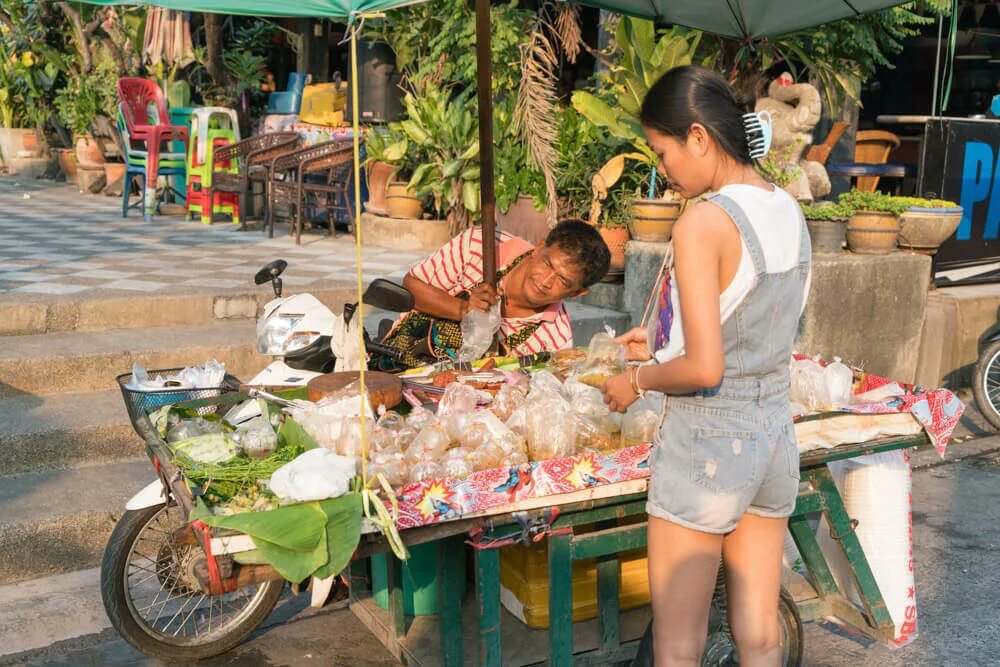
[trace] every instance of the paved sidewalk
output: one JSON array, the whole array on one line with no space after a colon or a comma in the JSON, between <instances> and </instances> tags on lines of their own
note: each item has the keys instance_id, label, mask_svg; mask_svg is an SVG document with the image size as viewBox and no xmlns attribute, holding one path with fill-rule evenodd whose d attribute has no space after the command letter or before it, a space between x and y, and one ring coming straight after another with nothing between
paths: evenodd
<instances>
[{"instance_id":1,"label":"paved sidewalk","mask_svg":"<svg viewBox=\"0 0 1000 667\"><path fill-rule=\"evenodd\" d=\"M304 232L301 246L296 246L286 224L276 224L273 240L260 231L238 231L236 224L184 222L182 216L156 216L149 224L134 212L122 219L119 198L81 194L71 185L6 176L0 178L0 300L38 300L45 296L82 298L211 290L216 292L252 288L252 276L261 266L279 257L289 262L284 284L295 290L353 282L356 269L354 239L347 233L329 239L323 230ZM366 244L362 254L365 283L376 277L399 277L424 253L395 251Z\"/></svg>"}]
</instances>

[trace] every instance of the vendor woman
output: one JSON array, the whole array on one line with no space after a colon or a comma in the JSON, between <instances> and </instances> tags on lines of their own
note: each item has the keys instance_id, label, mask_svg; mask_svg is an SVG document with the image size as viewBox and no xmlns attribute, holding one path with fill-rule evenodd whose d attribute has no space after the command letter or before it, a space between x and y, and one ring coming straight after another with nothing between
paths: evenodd
<instances>
[{"instance_id":1,"label":"vendor woman","mask_svg":"<svg viewBox=\"0 0 1000 667\"><path fill-rule=\"evenodd\" d=\"M659 157L659 169L683 198L702 198L688 207L674 226L672 262L666 267L650 305L656 305L648 327L634 329L618 339L628 347L630 359L649 361L607 381L602 390L608 405L621 412L646 390L666 393L663 421L651 454L651 479L648 497L648 558L656 665L698 665L703 651L711 599L721 558L725 568L729 621L742 665L778 665L782 663L778 610L783 542L799 485L799 460L789 403L789 361L809 282L810 244L802 214L793 198L758 175L752 159L761 157L769 119L742 113L724 79L708 69L690 66L673 69L652 86L643 103L640 118L648 143Z\"/></svg>"},{"instance_id":2,"label":"vendor woman","mask_svg":"<svg viewBox=\"0 0 1000 667\"><path fill-rule=\"evenodd\" d=\"M470 310L487 311L493 304L500 303L502 320L499 334L500 352L510 355L524 355L573 347L572 323L562 300L583 294L607 273L610 261L609 250L597 231L582 220L563 220L551 230L544 241L535 246L520 238L501 231L497 231L497 257L496 290L484 281L481 227L470 228L410 269L403 284L414 295L415 309L401 318L382 343L405 351L402 366L411 367L456 356L462 342L460 322Z\"/></svg>"}]
</instances>

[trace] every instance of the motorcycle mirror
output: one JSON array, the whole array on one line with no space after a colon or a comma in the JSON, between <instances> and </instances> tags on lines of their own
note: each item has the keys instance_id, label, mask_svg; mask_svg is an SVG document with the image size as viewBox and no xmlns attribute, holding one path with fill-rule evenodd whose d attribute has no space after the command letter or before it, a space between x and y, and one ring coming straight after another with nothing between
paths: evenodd
<instances>
[{"instance_id":1,"label":"motorcycle mirror","mask_svg":"<svg viewBox=\"0 0 1000 667\"><path fill-rule=\"evenodd\" d=\"M387 280L378 278L371 283L363 295L363 303L377 308L393 312L404 312L414 309L414 299L412 294L402 286Z\"/></svg>"},{"instance_id":2,"label":"motorcycle mirror","mask_svg":"<svg viewBox=\"0 0 1000 667\"><path fill-rule=\"evenodd\" d=\"M267 282L272 281L280 276L287 267L287 262L281 259L278 259L266 265L255 274L254 281L255 285L261 285Z\"/></svg>"}]
</instances>

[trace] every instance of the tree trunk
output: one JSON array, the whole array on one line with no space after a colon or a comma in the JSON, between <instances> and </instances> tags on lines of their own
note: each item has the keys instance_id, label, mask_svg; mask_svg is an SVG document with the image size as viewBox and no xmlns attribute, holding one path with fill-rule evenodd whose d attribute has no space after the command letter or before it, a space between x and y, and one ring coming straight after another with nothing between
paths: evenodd
<instances>
[{"instance_id":1,"label":"tree trunk","mask_svg":"<svg viewBox=\"0 0 1000 667\"><path fill-rule=\"evenodd\" d=\"M210 76L217 85L224 85L224 80L221 64L222 38L222 16L212 13L205 13L204 22L206 45L206 57L205 66Z\"/></svg>"}]
</instances>

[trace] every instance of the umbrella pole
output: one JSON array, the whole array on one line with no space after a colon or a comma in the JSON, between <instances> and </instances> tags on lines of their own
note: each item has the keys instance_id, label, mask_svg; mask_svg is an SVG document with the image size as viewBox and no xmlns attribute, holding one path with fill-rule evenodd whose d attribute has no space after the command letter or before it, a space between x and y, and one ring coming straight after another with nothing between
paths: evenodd
<instances>
[{"instance_id":1,"label":"umbrella pole","mask_svg":"<svg viewBox=\"0 0 1000 667\"><path fill-rule=\"evenodd\" d=\"M359 348L361 355L361 363L359 369L359 393L362 403L360 414L365 414L364 408L366 393L366 348L364 338L364 318L362 256L361 193L359 97L360 82L357 55L357 41L360 28L352 22L348 27L350 34L350 63L351 73L350 84L352 117L354 202L353 213L353 227L355 238L356 260L356 293L357 303L354 317L358 323ZM363 419L360 436L362 460L361 472L363 484L367 487L368 480L367 471L367 435Z\"/></svg>"},{"instance_id":2,"label":"umbrella pole","mask_svg":"<svg viewBox=\"0 0 1000 667\"><path fill-rule=\"evenodd\" d=\"M481 180L481 210L484 275L486 282L492 286L496 287L495 201L492 109L490 0L476 0L476 41L478 109Z\"/></svg>"}]
</instances>

